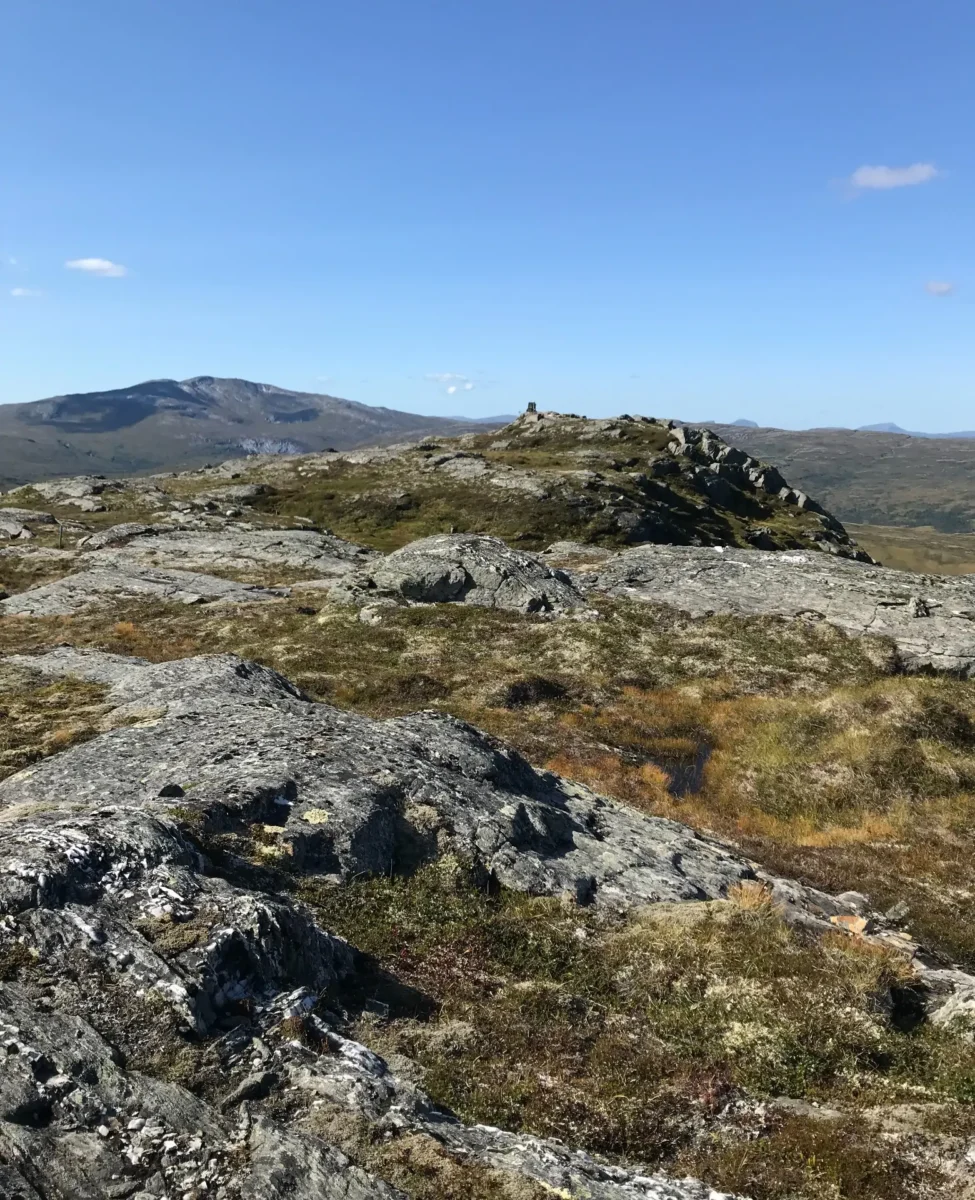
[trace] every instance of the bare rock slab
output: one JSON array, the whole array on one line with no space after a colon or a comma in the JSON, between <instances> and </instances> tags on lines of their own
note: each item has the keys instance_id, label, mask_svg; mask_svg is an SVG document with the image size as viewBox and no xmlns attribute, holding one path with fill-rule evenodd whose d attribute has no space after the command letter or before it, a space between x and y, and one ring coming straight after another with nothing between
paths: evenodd
<instances>
[{"instance_id":1,"label":"bare rock slab","mask_svg":"<svg viewBox=\"0 0 975 1200\"><path fill-rule=\"evenodd\" d=\"M38 617L70 615L95 605L125 599L152 599L173 603L198 604L259 602L277 599L288 594L287 589L270 589L183 570L167 570L121 564L116 566L94 566L51 583L38 586L0 601L0 614Z\"/></svg>"},{"instance_id":2,"label":"bare rock slab","mask_svg":"<svg viewBox=\"0 0 975 1200\"><path fill-rule=\"evenodd\" d=\"M693 616L716 614L764 615L827 621L854 636L873 635L893 640L906 670L936 670L968 676L975 674L975 577L910 574L815 552L795 551L768 552L730 548L646 545L627 550L575 578L580 587L672 606Z\"/></svg>"},{"instance_id":3,"label":"bare rock slab","mask_svg":"<svg viewBox=\"0 0 975 1200\"><path fill-rule=\"evenodd\" d=\"M723 846L675 822L644 816L548 773L535 771L515 752L460 721L430 712L381 722L303 700L294 686L272 671L226 654L151 665L125 658L66 651L35 660L41 670L112 682L110 700L166 713L150 725L116 729L0 783L0 805L43 803L52 796L69 797L76 812L109 806L162 817L177 803L197 809L206 824L261 820L280 826L280 846L297 868L348 878L412 865L450 850L480 863L506 886L539 894L567 894L583 900L624 906L657 900L706 899L723 895L732 883L755 874L748 863Z\"/></svg>"},{"instance_id":4,"label":"bare rock slab","mask_svg":"<svg viewBox=\"0 0 975 1200\"><path fill-rule=\"evenodd\" d=\"M16 660L50 676L68 674L105 683L118 711L151 710L155 715L34 765L0 783L0 948L19 946L42 978L57 982L53 1002L46 983L0 981L0 1158L10 1194L103 1198L123 1179L129 1195L217 1194L241 1200L291 1197L310 1200L406 1200L402 1192L357 1166L315 1132L316 1104L336 1106L388 1136L411 1131L435 1139L447 1152L564 1193L567 1189L602 1200L721 1200L706 1185L604 1164L558 1143L459 1122L365 1046L342 1037L313 1012L317 997L355 967L348 944L318 926L311 911L286 893L248 887L224 859L207 857L207 837L255 826L274 832L292 871L329 872L337 879L407 865L451 851L472 857L513 887L624 905L643 899L715 896L752 869L731 851L674 823L639 815L529 766L518 755L463 723L431 714L380 722L311 703L280 674L228 655L165 663L63 648L42 657ZM224 1081L221 1099L193 1096L170 1077L139 1073L113 1045L110 1032L119 1019L140 1022L150 1043L175 1019L188 1037L204 1038ZM273 1066L267 1065L266 1035L301 1013L323 1049L277 1037ZM288 1092L288 1120L251 1108L278 1090ZM193 931L164 952L150 930Z\"/></svg>"},{"instance_id":5,"label":"bare rock slab","mask_svg":"<svg viewBox=\"0 0 975 1200\"><path fill-rule=\"evenodd\" d=\"M320 578L337 579L369 563L376 555L360 546L328 533L299 529L240 529L233 526L212 530L173 529L165 525L122 524L96 534L82 544L81 550L94 556L92 561L155 566L195 571L281 568L313 572Z\"/></svg>"}]
</instances>

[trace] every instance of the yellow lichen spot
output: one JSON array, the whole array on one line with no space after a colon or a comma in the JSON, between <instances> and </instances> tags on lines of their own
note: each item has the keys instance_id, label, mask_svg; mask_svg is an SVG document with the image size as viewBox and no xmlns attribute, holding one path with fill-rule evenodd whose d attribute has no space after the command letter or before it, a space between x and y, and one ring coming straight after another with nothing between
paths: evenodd
<instances>
[{"instance_id":1,"label":"yellow lichen spot","mask_svg":"<svg viewBox=\"0 0 975 1200\"><path fill-rule=\"evenodd\" d=\"M326 823L330 819L329 814L326 810L319 808L313 808L308 810L302 815L302 819L311 824L318 825Z\"/></svg>"}]
</instances>

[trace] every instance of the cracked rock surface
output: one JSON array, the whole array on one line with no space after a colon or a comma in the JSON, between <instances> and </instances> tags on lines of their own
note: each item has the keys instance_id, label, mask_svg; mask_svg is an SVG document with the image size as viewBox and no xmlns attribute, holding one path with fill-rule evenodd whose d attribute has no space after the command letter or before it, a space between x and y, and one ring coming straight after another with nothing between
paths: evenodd
<instances>
[{"instance_id":1,"label":"cracked rock surface","mask_svg":"<svg viewBox=\"0 0 975 1200\"><path fill-rule=\"evenodd\" d=\"M350 576L332 592L337 600L361 605L375 603L463 603L530 613L557 613L585 606L584 598L563 572L550 568L533 555L515 550L498 538L474 534L440 534L416 541L386 556L366 571Z\"/></svg>"},{"instance_id":2,"label":"cracked rock surface","mask_svg":"<svg viewBox=\"0 0 975 1200\"><path fill-rule=\"evenodd\" d=\"M143 566L119 564L115 565L98 565L47 584L40 585L0 601L0 615L17 615L37 617L69 615L95 604L121 599L146 598L185 604L271 600L287 594L286 590L264 588L186 570L166 570Z\"/></svg>"},{"instance_id":3,"label":"cracked rock surface","mask_svg":"<svg viewBox=\"0 0 975 1200\"><path fill-rule=\"evenodd\" d=\"M88 538L79 548L93 555L92 562L117 564L156 565L161 567L204 572L208 570L277 567L312 571L324 578L338 578L369 562L376 554L332 534L300 529L243 529L230 525L222 529L198 530L173 529L165 525L128 524L113 527Z\"/></svg>"},{"instance_id":4,"label":"cracked rock surface","mask_svg":"<svg viewBox=\"0 0 975 1200\"><path fill-rule=\"evenodd\" d=\"M623 906L658 900L705 899L723 895L732 883L755 874L750 865L727 848L675 822L642 815L551 774L534 770L519 755L459 720L431 712L379 721L304 700L293 686L273 671L225 654L151 665L121 657L64 649L33 660L39 670L112 684L109 696L122 718L150 714L152 722L118 729L40 763L0 784L0 804L29 809L38 828L53 829L62 814L50 797L70 797L75 825L87 813L112 808L133 825L132 837L146 856L157 833L146 833L145 820L164 821L174 805L196 814L202 828L215 831L261 820L279 830L279 846L301 869L345 878L417 865L449 851L479 862L505 886L538 894L566 894L587 902ZM70 886L54 862L36 867L55 891ZM19 656L9 661L27 666L32 660Z\"/></svg>"},{"instance_id":5,"label":"cracked rock surface","mask_svg":"<svg viewBox=\"0 0 975 1200\"><path fill-rule=\"evenodd\" d=\"M827 621L853 635L879 635L894 640L905 669L945 671L968 676L975 674L975 578L963 576L916 575L810 551L767 552L742 549L647 545L630 549L573 577L582 588L670 605L691 615L718 614L766 615Z\"/></svg>"},{"instance_id":6,"label":"cracked rock surface","mask_svg":"<svg viewBox=\"0 0 975 1200\"><path fill-rule=\"evenodd\" d=\"M510 887L624 906L651 900L718 896L754 870L734 852L671 821L646 817L531 767L515 753L461 722L431 714L378 722L311 703L280 674L229 655L151 665L137 659L64 648L38 658L13 660L50 676L70 675L106 684L121 726L0 782L0 955L20 954L27 965L19 978L0 975L0 1183L8 1196L85 1199L118 1196L395 1200L404 1194L347 1160L315 1123L322 1104L370 1122L380 1136L420 1133L453 1154L555 1190L571 1189L599 1200L717 1200L718 1194L698 1183L609 1166L554 1142L458 1122L368 1048L344 1038L314 1009L321 993L355 968L348 945L317 925L309 910L287 894L254 887L207 852L208 836L261 823L298 870L340 878L411 865L450 851L465 854ZM177 1053L181 1039L204 1039L209 1063L226 1090L219 1104L192 1095L166 1075L147 1073L120 1048L135 1039ZM176 930L182 940L161 950L160 930ZM297 1020L305 1032L299 1041L286 1032ZM274 1103L287 1105L288 1120L275 1117Z\"/></svg>"}]
</instances>

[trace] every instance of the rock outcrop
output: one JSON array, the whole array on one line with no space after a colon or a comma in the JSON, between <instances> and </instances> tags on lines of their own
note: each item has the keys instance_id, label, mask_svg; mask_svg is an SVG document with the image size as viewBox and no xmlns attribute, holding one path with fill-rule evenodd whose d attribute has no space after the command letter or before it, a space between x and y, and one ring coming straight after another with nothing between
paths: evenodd
<instances>
[{"instance_id":1,"label":"rock outcrop","mask_svg":"<svg viewBox=\"0 0 975 1200\"><path fill-rule=\"evenodd\" d=\"M95 566L47 584L43 584L0 600L0 614L38 617L71 615L97 604L127 599L150 599L183 604L235 603L271 600L288 594L286 589L269 589L208 575L179 570L166 570L120 564L112 566Z\"/></svg>"},{"instance_id":2,"label":"rock outcrop","mask_svg":"<svg viewBox=\"0 0 975 1200\"><path fill-rule=\"evenodd\" d=\"M556 614L584 607L584 599L563 573L549 567L533 555L511 549L499 538L468 534L441 534L417 541L385 557L365 571L350 576L331 593L336 600L361 606L377 604L461 603L528 613Z\"/></svg>"},{"instance_id":3,"label":"rock outcrop","mask_svg":"<svg viewBox=\"0 0 975 1200\"><path fill-rule=\"evenodd\" d=\"M557 914L582 955L599 954L593 935L701 916L736 919L754 903L788 942L777 915L830 947L848 936L911 963L904 985L876 997L901 1019L947 1024L975 1013L975 978L921 944L906 901L879 915L860 893L831 894L769 872L734 845L614 800L529 763L510 747L439 710L380 720L314 702L278 672L228 653L161 663L63 646L42 655L9 657L3 713L14 730L9 768L30 763L0 786L0 1200L204 1200L410 1200L376 1148L415 1142L506 1182L483 1193L527 1200L553 1194L603 1200L721 1200L703 1184L603 1162L558 1142L461 1122L423 1091L422 1044L401 1039L374 987L380 965L340 938L343 906L378 892L421 898L425 879L451 880L515 909ZM214 619L139 608L140 634L200 627L201 641L266 654L341 703L350 695L335 638L348 638L363 684L383 685L377 711L402 711L400 663L386 673L387 655L439 674L403 677L404 696L445 694L425 621L408 617L368 631L334 605L354 605L365 622L382 622L386 606L475 605L500 611L459 624L498 630L501 649L529 644L547 673L511 685L554 698L544 720L592 720L583 745L630 760L585 672L628 684L628 668L612 669L614 630L629 628L651 668L669 654L708 653L729 623L684 620L712 613L824 622L884 645L859 647L867 678L900 668L975 676L975 585L966 579L907 575L868 564L837 521L770 468L701 430L629 416L601 421L532 412L498 433L369 450L250 461L116 484L90 475L37 487L53 503L112 513L63 523L36 509L0 508L0 570L9 589L71 573L0 600L6 646L72 636L72 621L29 627L27 619L89 612L74 637L125 645L125 603L145 598L186 605L265 604ZM850 644L832 630L788 632L764 622L758 632L799 644L798 685L820 643L842 657ZM365 994L397 1051L387 1061L350 1035L372 1042L371 1017L352 1027L342 1006ZM385 547L444 523L505 534L439 533L383 555L317 528L321 522ZM522 982L501 983L485 973L488 1004ZM649 683L639 674L624 695L638 707ZM442 613L431 622L439 638L457 632ZM485 723L500 713L488 680ZM636 611L641 602L668 605L679 614ZM562 901L528 905L510 891ZM569 647L556 664L551 644Z\"/></svg>"},{"instance_id":4,"label":"rock outcrop","mask_svg":"<svg viewBox=\"0 0 975 1200\"><path fill-rule=\"evenodd\" d=\"M0 520L8 520L15 521L25 524L54 524L54 518L52 514L40 510L20 508L6 505L0 505Z\"/></svg>"},{"instance_id":5,"label":"rock outcrop","mask_svg":"<svg viewBox=\"0 0 975 1200\"><path fill-rule=\"evenodd\" d=\"M769 876L731 848L670 820L643 815L552 774L535 770L516 753L462 722L431 712L381 722L311 702L277 672L227 654L165 663L67 648L8 661L49 678L72 676L105 686L110 730L0 782L0 1047L0 1195L89 1199L212 1196L227 1200L405 1200L405 1194L353 1163L330 1141L321 1106L367 1126L374 1141L405 1136L426 1138L442 1152L551 1192L609 1200L722 1200L703 1184L608 1165L558 1143L483 1126L469 1127L436 1107L414 1080L342 1033L322 996L357 969L348 944L317 924L313 911L219 846L226 836L259 837L267 865L338 887L357 875L407 871L445 855L460 857L508 888L620 909L654 902L719 898L742 880L762 880L792 920L824 931L851 919L864 928L864 899L853 894L836 897ZM975 1007L975 981L958 970L927 974L931 990L954 1013ZM196 1055L216 1089L193 1095L177 1082L180 1047ZM880 921L871 937L911 954L910 939Z\"/></svg>"},{"instance_id":6,"label":"rock outcrop","mask_svg":"<svg viewBox=\"0 0 975 1200\"><path fill-rule=\"evenodd\" d=\"M776 616L827 621L855 636L872 635L893 639L905 669L944 671L969 676L975 673L975 578L917 575L808 552L772 552L711 547L642 546L629 549L575 577L581 588L665 604L694 616L715 613Z\"/></svg>"},{"instance_id":7,"label":"rock outcrop","mask_svg":"<svg viewBox=\"0 0 975 1200\"><path fill-rule=\"evenodd\" d=\"M204 572L215 570L286 569L312 573L321 578L336 579L369 563L376 555L360 546L328 533L299 529L239 528L229 524L223 529L201 530L175 529L168 525L127 523L97 533L81 542L79 548L99 563L135 564Z\"/></svg>"},{"instance_id":8,"label":"rock outcrop","mask_svg":"<svg viewBox=\"0 0 975 1200\"><path fill-rule=\"evenodd\" d=\"M310 703L279 674L227 655L152 666L136 659L66 649L19 663L50 675L71 674L106 684L120 727L0 782L0 959L20 966L0 977L0 1036L6 1057L0 1088L0 1178L8 1196L182 1196L194 1190L223 1197L389 1198L402 1195L357 1167L315 1133L315 1106L327 1101L389 1133L420 1132L452 1152L556 1189L572 1186L604 1200L715 1200L703 1186L606 1166L557 1144L458 1123L364 1047L345 1039L312 1010L323 991L354 968L350 949L286 894L248 888L232 865L207 855L209 837L258 826L274 837L273 853L293 870L344 877L401 868L448 851L465 854L510 887L610 904L719 895L753 869L729 850L672 822L647 818L542 772L461 722L429 714L380 723ZM139 1045L173 1053L181 1038L202 1039L226 1089L219 1106L132 1065L118 1046L133 1046L132 1025ZM290 1099L286 1126L259 1102L283 1089ZM280 1033L298 1018L309 1033L301 1042ZM179 935L166 948L149 933L163 928Z\"/></svg>"},{"instance_id":9,"label":"rock outcrop","mask_svg":"<svg viewBox=\"0 0 975 1200\"><path fill-rule=\"evenodd\" d=\"M27 805L45 825L59 813L50 797L65 797L79 823L85 811L117 806L138 821L162 821L176 803L212 833L260 820L275 827L278 850L296 867L342 879L412 866L447 852L478 861L505 886L540 894L570 895L584 902L624 906L651 901L714 898L742 877L752 878L752 868L729 850L675 822L645 817L555 776L533 770L521 757L453 718L429 712L380 722L307 701L277 673L226 655L150 665L137 660L63 650L33 661L37 670L111 683L110 700L118 706L119 721L152 714L151 724L121 728L43 762L0 784L0 805ZM37 868L57 893L78 888L56 880L63 867L42 858Z\"/></svg>"},{"instance_id":10,"label":"rock outcrop","mask_svg":"<svg viewBox=\"0 0 975 1200\"><path fill-rule=\"evenodd\" d=\"M0 507L0 539L30 541L34 536L31 526L36 525L52 524L54 520L52 515L42 511L12 507Z\"/></svg>"}]
</instances>

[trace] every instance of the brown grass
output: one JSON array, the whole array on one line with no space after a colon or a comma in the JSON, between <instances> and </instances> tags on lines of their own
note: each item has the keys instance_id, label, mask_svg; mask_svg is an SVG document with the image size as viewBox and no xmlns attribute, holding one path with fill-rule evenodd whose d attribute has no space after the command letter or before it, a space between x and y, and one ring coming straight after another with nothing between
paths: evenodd
<instances>
[{"instance_id":1,"label":"brown grass","mask_svg":"<svg viewBox=\"0 0 975 1200\"><path fill-rule=\"evenodd\" d=\"M0 780L39 760L95 735L106 712L103 702L106 690L103 686L67 679L53 682L0 662Z\"/></svg>"},{"instance_id":2,"label":"brown grass","mask_svg":"<svg viewBox=\"0 0 975 1200\"><path fill-rule=\"evenodd\" d=\"M854 1113L862 1106L925 1096L955 1112L975 1093L975 1051L966 1039L944 1030L898 1031L891 997L912 981L907 963L889 952L839 933L816 939L789 930L765 898L746 888L732 903L657 905L624 921L553 901L479 890L461 867L444 861L408 879L381 879L338 888L308 882L300 889L325 926L347 937L366 956L344 1001L353 1011L367 1010L375 998L390 1006L389 1021L363 1016L353 1032L383 1052L405 1053L420 1065L426 1089L465 1119L564 1139L571 1145L701 1174L715 1185L746 1177L754 1200L831 1195L840 1200L898 1200L919 1195L920 1174L892 1149L878 1151L876 1139L862 1136L834 1148L817 1167L810 1154L788 1162L787 1148L815 1147L820 1137L808 1119L757 1128L768 1135L756 1149L753 1101L768 1096L806 1097ZM739 1131L717 1119L731 1099L748 1115ZM698 1139L701 1128L715 1128L715 1141ZM833 1191L815 1191L827 1179Z\"/></svg>"},{"instance_id":3,"label":"brown grass","mask_svg":"<svg viewBox=\"0 0 975 1200\"><path fill-rule=\"evenodd\" d=\"M848 531L866 551L888 567L911 572L963 575L975 573L975 533L942 533L929 526L910 527L906 526L847 525Z\"/></svg>"}]
</instances>

